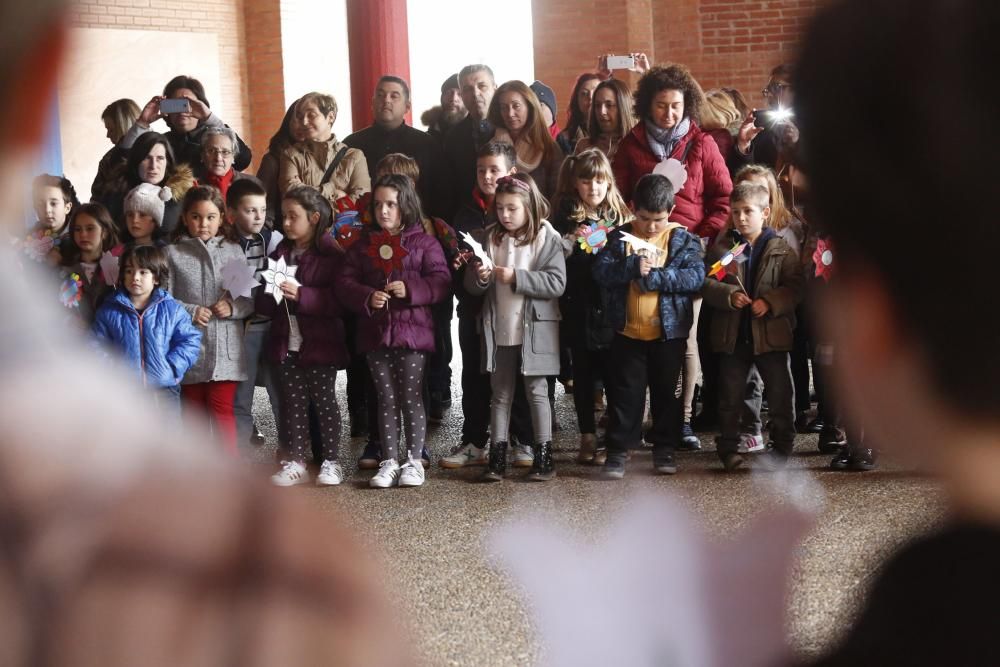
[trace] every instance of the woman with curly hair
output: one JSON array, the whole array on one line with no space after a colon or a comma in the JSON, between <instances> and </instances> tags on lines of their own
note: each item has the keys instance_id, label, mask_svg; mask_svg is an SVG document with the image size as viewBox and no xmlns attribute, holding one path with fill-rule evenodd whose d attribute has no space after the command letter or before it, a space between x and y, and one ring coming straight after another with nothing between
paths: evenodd
<instances>
[{"instance_id":1,"label":"woman with curly hair","mask_svg":"<svg viewBox=\"0 0 1000 667\"><path fill-rule=\"evenodd\" d=\"M622 141L613 161L616 182L625 200L630 202L635 185L642 176L652 172L661 161L675 159L686 167L687 179L676 195L676 209L671 219L682 224L698 236L713 239L725 225L729 212L728 200L732 186L726 163L715 141L699 127L705 94L688 69L681 65L671 64L653 68L640 79L635 96L635 114L639 122Z\"/></svg>"}]
</instances>

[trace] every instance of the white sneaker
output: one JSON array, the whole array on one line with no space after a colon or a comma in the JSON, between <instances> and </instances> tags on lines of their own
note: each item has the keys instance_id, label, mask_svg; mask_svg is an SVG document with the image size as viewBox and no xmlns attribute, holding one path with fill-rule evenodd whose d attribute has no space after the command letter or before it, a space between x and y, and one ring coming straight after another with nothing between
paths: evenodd
<instances>
[{"instance_id":1,"label":"white sneaker","mask_svg":"<svg viewBox=\"0 0 1000 667\"><path fill-rule=\"evenodd\" d=\"M396 485L400 472L400 467L398 463L395 459L387 459L380 463L378 472L371 478L369 483L371 488L389 488Z\"/></svg>"},{"instance_id":2,"label":"white sneaker","mask_svg":"<svg viewBox=\"0 0 1000 667\"><path fill-rule=\"evenodd\" d=\"M755 435L748 433L743 433L740 437L740 441L737 447L737 452L742 454L762 452L765 448L765 444L762 435Z\"/></svg>"},{"instance_id":3,"label":"white sneaker","mask_svg":"<svg viewBox=\"0 0 1000 667\"><path fill-rule=\"evenodd\" d=\"M513 448L512 453L511 466L516 467L531 467L534 461L533 450L531 446L524 446L518 445Z\"/></svg>"},{"instance_id":4,"label":"white sneaker","mask_svg":"<svg viewBox=\"0 0 1000 667\"><path fill-rule=\"evenodd\" d=\"M423 485L425 478L425 471L421 462L412 458L408 458L407 462L400 469L398 485L401 487L415 487Z\"/></svg>"},{"instance_id":5,"label":"white sneaker","mask_svg":"<svg viewBox=\"0 0 1000 667\"><path fill-rule=\"evenodd\" d=\"M344 478L344 473L338 461L332 460L325 460L322 465L320 472L316 479L317 486L335 486L341 484Z\"/></svg>"},{"instance_id":6,"label":"white sneaker","mask_svg":"<svg viewBox=\"0 0 1000 667\"><path fill-rule=\"evenodd\" d=\"M471 443L467 443L456 448L449 456L441 458L439 462L440 467L448 469L455 469L467 466L479 466L486 465L488 461L488 453L486 448L481 448L476 446Z\"/></svg>"},{"instance_id":7,"label":"white sneaker","mask_svg":"<svg viewBox=\"0 0 1000 667\"><path fill-rule=\"evenodd\" d=\"M282 469L271 477L271 481L275 486L287 487L307 483L309 480L309 474L304 464L293 461L281 461Z\"/></svg>"}]
</instances>

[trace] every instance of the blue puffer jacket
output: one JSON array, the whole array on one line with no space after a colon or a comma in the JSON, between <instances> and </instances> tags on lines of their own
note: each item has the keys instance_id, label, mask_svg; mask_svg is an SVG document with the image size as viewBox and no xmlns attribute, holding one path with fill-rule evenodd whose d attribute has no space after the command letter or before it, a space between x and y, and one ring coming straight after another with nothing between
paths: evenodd
<instances>
[{"instance_id":1,"label":"blue puffer jacket","mask_svg":"<svg viewBox=\"0 0 1000 667\"><path fill-rule=\"evenodd\" d=\"M698 238L680 227L674 229L669 240L668 257L665 267L652 269L645 278L640 278L638 256L633 254L626 255L621 232L634 233L631 223L612 231L605 249L598 254L592 270L595 280L610 289L610 319L616 332L624 330L626 322L626 302L630 283L635 280L644 292L660 291L659 310L664 340L687 339L693 322L693 297L698 295L705 278L702 246Z\"/></svg>"},{"instance_id":2,"label":"blue puffer jacket","mask_svg":"<svg viewBox=\"0 0 1000 667\"><path fill-rule=\"evenodd\" d=\"M124 291L119 289L103 302L91 330L98 340L121 350L128 364L141 373L145 385L157 387L171 387L179 385L186 372L198 360L202 333L194 326L188 312L165 290L158 288L153 292L149 305L140 316Z\"/></svg>"}]
</instances>

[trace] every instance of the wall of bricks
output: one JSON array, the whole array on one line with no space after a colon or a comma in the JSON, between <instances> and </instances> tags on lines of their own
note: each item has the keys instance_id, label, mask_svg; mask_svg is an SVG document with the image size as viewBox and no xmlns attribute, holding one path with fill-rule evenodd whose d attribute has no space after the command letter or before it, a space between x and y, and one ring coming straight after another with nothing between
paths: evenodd
<instances>
[{"instance_id":1,"label":"wall of bricks","mask_svg":"<svg viewBox=\"0 0 1000 667\"><path fill-rule=\"evenodd\" d=\"M254 134L249 124L250 106L247 66L244 46L246 42L246 24L244 14L244 0L74 0L69 17L71 27L204 33L215 34L218 40L221 90L206 90L209 102L220 99L226 111L224 120L249 141L252 147L266 145L266 138L262 143ZM271 0L247 0L248 5L269 4ZM257 31L261 26L255 23L253 27ZM166 81L156 83L157 87L162 86ZM196 76L197 72L182 72ZM136 100L141 105L147 100ZM169 57L168 53L157 57Z\"/></svg>"},{"instance_id":2,"label":"wall of bricks","mask_svg":"<svg viewBox=\"0 0 1000 667\"><path fill-rule=\"evenodd\" d=\"M618 2L563 0L533 0L534 45L536 76L554 88L561 105L568 100L577 74L594 69L599 53L646 52L654 62L672 61L687 65L705 89L723 86L738 88L754 106L764 104L760 92L773 66L794 59L799 35L809 18L824 0L624 0ZM637 77L629 75L630 82L635 83Z\"/></svg>"}]
</instances>

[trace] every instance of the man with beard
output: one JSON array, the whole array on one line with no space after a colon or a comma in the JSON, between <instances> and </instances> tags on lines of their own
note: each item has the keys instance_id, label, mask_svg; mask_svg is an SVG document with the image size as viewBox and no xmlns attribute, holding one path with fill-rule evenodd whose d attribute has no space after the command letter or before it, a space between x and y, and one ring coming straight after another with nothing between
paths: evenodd
<instances>
[{"instance_id":1,"label":"man with beard","mask_svg":"<svg viewBox=\"0 0 1000 667\"><path fill-rule=\"evenodd\" d=\"M458 76L461 96L468 113L466 118L453 127L445 139L444 148L450 169L451 200L456 207L469 197L476 185L476 163L478 151L492 139L496 129L487 119L488 110L497 86L492 70L484 64L474 64L463 67ZM453 219L452 214L446 219Z\"/></svg>"},{"instance_id":2,"label":"man with beard","mask_svg":"<svg viewBox=\"0 0 1000 667\"><path fill-rule=\"evenodd\" d=\"M432 108L424 112L421 117L421 122L428 127L428 133L443 143L446 134L455 126L467 117L468 112L461 97L457 74L453 74L442 84L441 91L440 105Z\"/></svg>"}]
</instances>

